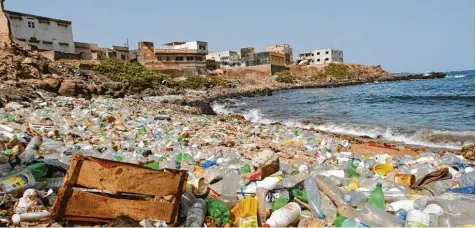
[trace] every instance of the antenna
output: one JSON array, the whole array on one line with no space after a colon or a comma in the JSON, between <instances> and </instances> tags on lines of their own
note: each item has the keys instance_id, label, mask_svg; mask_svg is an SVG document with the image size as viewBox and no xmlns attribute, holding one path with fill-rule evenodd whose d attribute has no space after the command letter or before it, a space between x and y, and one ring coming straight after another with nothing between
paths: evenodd
<instances>
[{"instance_id":1,"label":"antenna","mask_svg":"<svg viewBox=\"0 0 476 228\"><path fill-rule=\"evenodd\" d=\"M126 39L126 47L130 48L129 47L129 42L127 37Z\"/></svg>"}]
</instances>

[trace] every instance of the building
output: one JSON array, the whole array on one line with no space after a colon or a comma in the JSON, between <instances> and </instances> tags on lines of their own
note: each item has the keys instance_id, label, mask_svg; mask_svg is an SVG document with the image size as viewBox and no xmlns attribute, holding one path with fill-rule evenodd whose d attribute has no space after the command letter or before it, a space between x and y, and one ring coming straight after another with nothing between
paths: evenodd
<instances>
[{"instance_id":1,"label":"building","mask_svg":"<svg viewBox=\"0 0 476 228\"><path fill-rule=\"evenodd\" d=\"M237 62L240 58L238 53L235 51L231 51L227 50L229 51L225 51L219 52L209 53L206 57L207 60L213 60L222 68L231 66L233 62Z\"/></svg>"},{"instance_id":2,"label":"building","mask_svg":"<svg viewBox=\"0 0 476 228\"><path fill-rule=\"evenodd\" d=\"M193 41L189 42L172 42L161 45L159 49L155 49L153 42L139 42L138 59L139 63L143 64L147 69L161 71L173 74L173 73L192 74L207 74L207 67L206 56L208 53L208 43L201 41Z\"/></svg>"},{"instance_id":3,"label":"building","mask_svg":"<svg viewBox=\"0 0 476 228\"><path fill-rule=\"evenodd\" d=\"M266 47L266 51L279 53L284 54L285 58L285 62L286 64L290 64L293 60L293 50L290 46L289 44L273 44L275 45L270 45Z\"/></svg>"},{"instance_id":4,"label":"building","mask_svg":"<svg viewBox=\"0 0 476 228\"><path fill-rule=\"evenodd\" d=\"M72 22L70 21L63 20L45 17L11 11L4 11L9 20L12 36L15 40L26 43L33 49L49 51L56 51L75 54L75 47L73 39Z\"/></svg>"},{"instance_id":5,"label":"building","mask_svg":"<svg viewBox=\"0 0 476 228\"><path fill-rule=\"evenodd\" d=\"M337 62L343 63L343 51L339 50L331 49L327 48L329 49L321 49L299 54L299 58L301 61L305 60L309 61L309 64L323 64Z\"/></svg>"}]
</instances>

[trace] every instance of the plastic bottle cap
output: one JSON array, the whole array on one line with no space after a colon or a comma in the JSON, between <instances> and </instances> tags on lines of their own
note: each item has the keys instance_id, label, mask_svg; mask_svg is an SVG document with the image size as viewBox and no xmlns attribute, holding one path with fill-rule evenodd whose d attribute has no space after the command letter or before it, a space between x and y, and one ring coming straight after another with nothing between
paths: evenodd
<instances>
[{"instance_id":1,"label":"plastic bottle cap","mask_svg":"<svg viewBox=\"0 0 476 228\"><path fill-rule=\"evenodd\" d=\"M349 201L353 198L349 195L347 194L345 194L343 198L344 200L348 202Z\"/></svg>"},{"instance_id":2,"label":"plastic bottle cap","mask_svg":"<svg viewBox=\"0 0 476 228\"><path fill-rule=\"evenodd\" d=\"M382 187L382 182L378 182L377 185L377 186Z\"/></svg>"},{"instance_id":3,"label":"plastic bottle cap","mask_svg":"<svg viewBox=\"0 0 476 228\"><path fill-rule=\"evenodd\" d=\"M265 223L264 225L263 223L263 227L271 227L269 224Z\"/></svg>"}]
</instances>

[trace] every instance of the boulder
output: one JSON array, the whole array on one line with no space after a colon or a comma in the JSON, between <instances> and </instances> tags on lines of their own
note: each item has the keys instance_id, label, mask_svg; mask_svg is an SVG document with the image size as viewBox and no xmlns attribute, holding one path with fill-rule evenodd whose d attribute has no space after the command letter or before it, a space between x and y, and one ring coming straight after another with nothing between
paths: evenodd
<instances>
[{"instance_id":1,"label":"boulder","mask_svg":"<svg viewBox=\"0 0 476 228\"><path fill-rule=\"evenodd\" d=\"M75 80L66 80L62 82L60 87L58 91L58 94L65 96L76 96L84 92L83 91L84 86L81 81Z\"/></svg>"}]
</instances>

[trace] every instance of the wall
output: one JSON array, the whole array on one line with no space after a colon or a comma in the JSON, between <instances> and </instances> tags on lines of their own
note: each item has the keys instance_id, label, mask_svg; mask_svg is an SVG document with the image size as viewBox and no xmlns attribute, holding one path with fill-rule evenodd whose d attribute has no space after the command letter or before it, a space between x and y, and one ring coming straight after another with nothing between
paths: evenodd
<instances>
[{"instance_id":1,"label":"wall","mask_svg":"<svg viewBox=\"0 0 476 228\"><path fill-rule=\"evenodd\" d=\"M333 50L331 56L331 61L334 62L343 62L343 52L339 50Z\"/></svg>"},{"instance_id":2,"label":"wall","mask_svg":"<svg viewBox=\"0 0 476 228\"><path fill-rule=\"evenodd\" d=\"M74 40L73 42L72 24L68 24L66 28L58 26L58 22L50 20L49 23L42 23L36 18L28 16L21 16L21 20L16 17L17 16L9 15L10 19L12 34L13 37L17 39L24 39L27 43L31 37L35 37L40 43L33 42L29 44L37 45L39 49L60 51L68 53L75 53ZM36 28L30 28L28 22L33 22ZM61 46L60 43L68 44L65 46ZM47 42L51 42L53 44L44 43L43 41Z\"/></svg>"},{"instance_id":3,"label":"wall","mask_svg":"<svg viewBox=\"0 0 476 228\"><path fill-rule=\"evenodd\" d=\"M0 0L0 49L6 48L11 46L12 42L10 35L10 32L9 25L7 17L4 12L4 0Z\"/></svg>"},{"instance_id":4,"label":"wall","mask_svg":"<svg viewBox=\"0 0 476 228\"><path fill-rule=\"evenodd\" d=\"M287 44L278 44L276 45L270 45L266 47L266 51L273 52L281 53L285 55L285 60L287 64L291 63L293 59L293 49Z\"/></svg>"}]
</instances>

